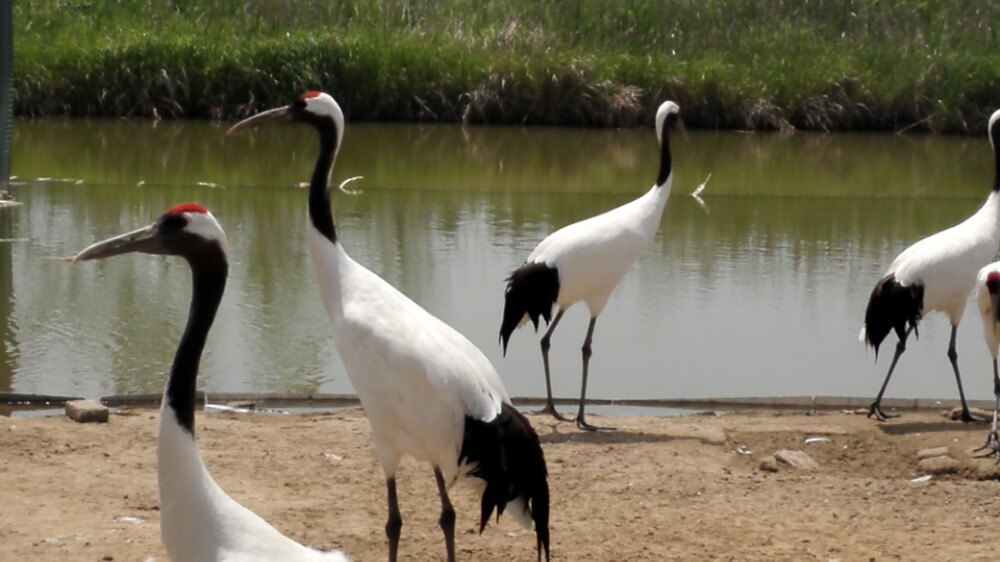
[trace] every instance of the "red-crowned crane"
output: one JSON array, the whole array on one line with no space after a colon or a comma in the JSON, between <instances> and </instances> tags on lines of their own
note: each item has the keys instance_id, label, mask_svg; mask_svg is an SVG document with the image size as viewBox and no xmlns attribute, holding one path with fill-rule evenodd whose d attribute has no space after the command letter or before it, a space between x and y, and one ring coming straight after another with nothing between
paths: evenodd
<instances>
[{"instance_id":1,"label":"red-crowned crane","mask_svg":"<svg viewBox=\"0 0 1000 562\"><path fill-rule=\"evenodd\" d=\"M947 354L952 366L962 404L962 422L979 421L969 411L961 381L957 359L956 334L979 270L994 259L1000 245L1000 109L990 117L988 128L989 139L994 152L996 175L991 191L982 207L964 222L923 239L904 250L891 264L885 274L876 284L868 302L859 339L874 348L877 356L880 345L892 330L896 332L898 342L884 382L869 409L869 416L885 422L891 416L882 411L880 404L889 381L906 346L906 340L911 332L916 333L918 321L928 312L941 311L948 315L952 328Z\"/></svg>"},{"instance_id":2,"label":"red-crowned crane","mask_svg":"<svg viewBox=\"0 0 1000 562\"><path fill-rule=\"evenodd\" d=\"M186 327L176 352L162 400L157 447L157 465L160 501L161 536L168 555L174 561L260 561L343 562L348 559L340 552L321 552L296 543L226 494L210 476L198 453L194 433L196 383L201 356L225 288L228 270L226 235L212 214L204 207L194 202L175 205L151 225L90 246L71 259L75 263L134 252L182 257L188 262L193 276L193 294Z\"/></svg>"},{"instance_id":3,"label":"red-crowned crane","mask_svg":"<svg viewBox=\"0 0 1000 562\"><path fill-rule=\"evenodd\" d=\"M983 268L978 275L976 298L984 329L984 338L989 352L992 358L995 404L991 428L986 441L977 451L986 450L985 456L994 456L1000 463L1000 435L998 435L998 410L1000 410L1000 373L998 373L997 357L1000 346L1000 262L995 262ZM1000 168L998 168L998 181L1000 181Z\"/></svg>"},{"instance_id":4,"label":"red-crowned crane","mask_svg":"<svg viewBox=\"0 0 1000 562\"><path fill-rule=\"evenodd\" d=\"M659 172L654 186L639 198L607 212L564 227L544 239L530 254L524 264L512 272L507 279L500 337L505 354L512 331L530 320L537 331L540 316L549 326L541 340L541 347L547 394L546 404L543 410L561 420L568 421L556 411L552 394L548 353L552 334L567 308L578 302L585 301L590 313L590 321L582 349L583 363L581 392L576 424L580 429L593 430L600 429L585 421L585 407L589 363L592 353L592 338L597 318L605 306L611 293L638 258L651 245L671 191L673 175L671 155L667 129L673 125L683 129L678 104L668 100L659 107L655 120L655 129L660 146ZM557 310L550 324L553 307Z\"/></svg>"},{"instance_id":5,"label":"red-crowned crane","mask_svg":"<svg viewBox=\"0 0 1000 562\"><path fill-rule=\"evenodd\" d=\"M230 134L268 123L293 122L309 124L318 132L320 148L309 189L307 237L323 300L332 325L336 346L371 425L375 449L386 477L389 515L386 525L390 562L397 559L402 521L398 506L395 475L404 454L432 465L441 502L440 525L444 534L448 561L453 561L455 513L447 489L460 478L475 476L481 495L480 533L495 509L500 515L510 503L513 516L529 530L534 523L538 558L549 557L549 498L547 471L539 439L527 419L514 408L493 365L478 348L456 330L428 312L368 269L353 260L338 241L331 209L329 178L344 132L344 115L332 95L312 90L289 105L260 113L231 127Z\"/></svg>"}]
</instances>

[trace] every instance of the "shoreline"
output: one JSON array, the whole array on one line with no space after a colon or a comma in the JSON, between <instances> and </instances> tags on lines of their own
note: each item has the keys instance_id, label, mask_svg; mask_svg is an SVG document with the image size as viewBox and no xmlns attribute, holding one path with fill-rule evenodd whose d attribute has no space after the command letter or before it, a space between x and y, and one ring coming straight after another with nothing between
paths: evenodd
<instances>
[{"instance_id":1,"label":"shoreline","mask_svg":"<svg viewBox=\"0 0 1000 562\"><path fill-rule=\"evenodd\" d=\"M738 409L808 409L812 411L825 411L867 408L871 404L872 397L802 395L796 396L724 397L646 399L631 398L613 399L588 398L587 406L616 406L632 408L704 410L709 409L729 410ZM237 392L213 392L197 391L196 400L201 404L208 402L225 404L235 402L255 404L265 408L295 407L342 408L361 406L356 394ZM85 399L89 397L0 392L0 406L60 408L68 401ZM885 397L881 403L888 409L911 411L932 411L949 409L960 406L958 398L899 398ZM128 395L112 395L92 398L110 407L158 407L163 393ZM516 407L544 406L546 398L515 396L510 399ZM969 407L992 411L994 400L968 400ZM578 398L557 398L553 399L556 405L573 406L578 405Z\"/></svg>"}]
</instances>

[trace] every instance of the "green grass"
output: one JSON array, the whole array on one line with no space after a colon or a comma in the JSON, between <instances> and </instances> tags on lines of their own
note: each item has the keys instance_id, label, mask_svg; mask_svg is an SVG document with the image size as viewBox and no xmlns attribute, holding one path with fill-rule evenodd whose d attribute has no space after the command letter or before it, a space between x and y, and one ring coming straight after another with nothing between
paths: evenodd
<instances>
[{"instance_id":1,"label":"green grass","mask_svg":"<svg viewBox=\"0 0 1000 562\"><path fill-rule=\"evenodd\" d=\"M23 115L67 115L216 118L237 116L284 103L303 89L322 88L334 94L351 119L624 126L646 123L662 99L677 99L688 124L701 127L785 129L916 129L982 133L988 114L1000 101L1000 3L965 0L791 0L787 1L693 0L480 0L217 0L35 0L15 3L16 111Z\"/></svg>"}]
</instances>

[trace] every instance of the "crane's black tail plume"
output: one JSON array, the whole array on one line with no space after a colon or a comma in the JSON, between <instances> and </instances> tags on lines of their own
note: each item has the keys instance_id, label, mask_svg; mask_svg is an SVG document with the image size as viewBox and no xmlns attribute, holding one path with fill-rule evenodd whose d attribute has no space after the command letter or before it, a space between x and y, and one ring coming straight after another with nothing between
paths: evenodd
<instances>
[{"instance_id":1,"label":"crane's black tail plume","mask_svg":"<svg viewBox=\"0 0 1000 562\"><path fill-rule=\"evenodd\" d=\"M511 273L506 280L507 284L502 322L500 332L500 337L505 355L510 335L528 315L537 331L540 317L544 318L547 325L550 320L553 306L557 300L560 286L558 270L543 263L530 263L522 266Z\"/></svg>"},{"instance_id":2,"label":"crane's black tail plume","mask_svg":"<svg viewBox=\"0 0 1000 562\"><path fill-rule=\"evenodd\" d=\"M895 275L891 273L877 282L867 306L865 317L865 342L874 348L877 356L879 347L891 330L895 331L900 340L904 339L908 325L913 327L916 335L916 327L922 315L924 292L924 286L916 283L909 286L903 286L896 280Z\"/></svg>"},{"instance_id":3,"label":"crane's black tail plume","mask_svg":"<svg viewBox=\"0 0 1000 562\"><path fill-rule=\"evenodd\" d=\"M498 519L510 502L518 509L523 509L524 513L514 514L518 520L526 520L529 515L536 532L538 557L540 561L543 551L547 562L549 558L549 495L546 464L538 436L526 418L512 406L504 403L497 417L489 423L466 416L464 438L459 461L476 464L469 474L485 481L486 485L481 502L480 533L496 509Z\"/></svg>"}]
</instances>

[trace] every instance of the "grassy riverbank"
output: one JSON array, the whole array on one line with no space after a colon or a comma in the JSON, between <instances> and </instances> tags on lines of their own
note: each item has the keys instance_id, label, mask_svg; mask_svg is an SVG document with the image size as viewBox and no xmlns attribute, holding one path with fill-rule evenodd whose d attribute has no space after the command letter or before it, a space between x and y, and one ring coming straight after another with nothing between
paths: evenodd
<instances>
[{"instance_id":1,"label":"grassy riverbank","mask_svg":"<svg viewBox=\"0 0 1000 562\"><path fill-rule=\"evenodd\" d=\"M453 121L630 126L646 122L660 100L671 97L681 103L686 121L694 126L734 128L885 129L915 128L980 133L990 110L1000 102L1000 4L962 0L881 2L854 0L747 2L736 0L642 2L630 0L521 0L437 2L433 0L186 0L37 0L15 3L17 112L24 115L67 115L170 117L232 117L284 102L302 89L320 87L334 93L352 119Z\"/></svg>"}]
</instances>

